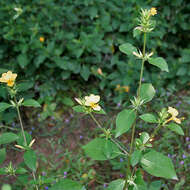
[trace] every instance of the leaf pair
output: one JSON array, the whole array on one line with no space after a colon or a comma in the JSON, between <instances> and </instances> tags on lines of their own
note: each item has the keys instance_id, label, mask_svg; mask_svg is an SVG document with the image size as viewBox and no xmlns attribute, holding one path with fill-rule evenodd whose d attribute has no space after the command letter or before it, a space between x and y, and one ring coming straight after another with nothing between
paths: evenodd
<instances>
[{"instance_id":1,"label":"leaf pair","mask_svg":"<svg viewBox=\"0 0 190 190\"><path fill-rule=\"evenodd\" d=\"M158 58L148 58L148 62L153 65L159 68L163 71L169 72L167 63L164 58L160 57L156 57ZM133 52L138 53L137 50L138 49L129 43L125 43L125 44L119 46L120 51L129 56L132 56L133 54Z\"/></svg>"}]
</instances>

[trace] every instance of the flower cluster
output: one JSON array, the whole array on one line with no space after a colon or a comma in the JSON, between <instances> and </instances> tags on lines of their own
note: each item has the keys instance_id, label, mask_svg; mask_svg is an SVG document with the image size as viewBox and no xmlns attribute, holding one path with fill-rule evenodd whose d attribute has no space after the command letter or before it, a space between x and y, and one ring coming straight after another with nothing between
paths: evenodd
<instances>
[{"instance_id":1,"label":"flower cluster","mask_svg":"<svg viewBox=\"0 0 190 190\"><path fill-rule=\"evenodd\" d=\"M10 71L6 72L8 73L3 73L0 79L0 82L5 83L7 83L7 86L12 87L14 85L16 77L17 77L17 74L15 74Z\"/></svg>"},{"instance_id":2,"label":"flower cluster","mask_svg":"<svg viewBox=\"0 0 190 190\"><path fill-rule=\"evenodd\" d=\"M156 8L152 7L154 8L149 9L151 10L144 9L146 10L141 9L141 15L139 19L138 18L139 22L139 26L134 29L136 29L141 31L145 33L150 32L154 29L152 19L151 21L151 16L153 16L157 14L157 12Z\"/></svg>"}]
</instances>

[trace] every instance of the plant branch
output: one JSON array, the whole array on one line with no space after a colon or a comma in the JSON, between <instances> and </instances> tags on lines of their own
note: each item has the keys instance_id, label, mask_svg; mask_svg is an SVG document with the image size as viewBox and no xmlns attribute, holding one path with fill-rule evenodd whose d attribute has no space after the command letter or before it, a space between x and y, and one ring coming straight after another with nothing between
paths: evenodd
<instances>
[{"instance_id":1,"label":"plant branch","mask_svg":"<svg viewBox=\"0 0 190 190\"><path fill-rule=\"evenodd\" d=\"M89 114L93 120L97 125L104 133L105 135L106 131L105 130L96 119L93 115L94 114L90 113ZM110 136L110 140L115 144L116 144L116 146L126 154L128 155L129 153L117 142L112 138Z\"/></svg>"}]
</instances>

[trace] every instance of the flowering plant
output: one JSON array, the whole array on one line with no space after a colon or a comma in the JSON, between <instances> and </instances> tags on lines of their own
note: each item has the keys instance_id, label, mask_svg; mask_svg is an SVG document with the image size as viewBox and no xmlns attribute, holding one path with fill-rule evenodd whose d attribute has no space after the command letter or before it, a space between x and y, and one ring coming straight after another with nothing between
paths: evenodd
<instances>
[{"instance_id":1,"label":"flowering plant","mask_svg":"<svg viewBox=\"0 0 190 190\"><path fill-rule=\"evenodd\" d=\"M167 62L161 57L152 57L154 52L146 53L147 34L153 31L155 26L153 19L153 16L157 14L156 8L152 8L149 10L145 9L141 9L140 19L138 19L139 25L133 30L137 30L143 34L143 48L142 52L130 43L126 43L120 46L119 47L120 51L129 56L135 56L136 58L141 60L141 69L139 83L137 90L137 94L131 102L132 103L130 107L121 111L116 118L116 126L115 130L104 128L97 120L94 115L94 113L105 114L102 108L97 104L100 100L100 96L91 94L91 95L81 99L75 98L79 105L73 108L75 111L89 114L94 121L103 133L100 137L93 140L83 147L85 154L95 160L109 160L117 157L120 155L124 155L125 159L126 171L125 179L117 179L109 184L108 190L148 190L148 184L144 181L142 172L145 171L153 176L166 178L167 179L178 180L173 164L170 158L155 150L153 145L158 133L161 128L168 129L180 135L185 135L180 125L183 118L177 118L179 113L176 109L171 107L162 109L157 115L151 113L147 113L144 108L146 108L146 104L152 100L155 94L155 89L151 83L143 83L142 80L144 69L144 64L150 64L155 66L166 72L169 72ZM156 126L151 135L144 131L140 133L138 137L135 138L136 125L140 118L143 121L152 125L155 124ZM130 131L131 128L131 141L130 145L126 147L123 143L119 141L119 137Z\"/></svg>"}]
</instances>

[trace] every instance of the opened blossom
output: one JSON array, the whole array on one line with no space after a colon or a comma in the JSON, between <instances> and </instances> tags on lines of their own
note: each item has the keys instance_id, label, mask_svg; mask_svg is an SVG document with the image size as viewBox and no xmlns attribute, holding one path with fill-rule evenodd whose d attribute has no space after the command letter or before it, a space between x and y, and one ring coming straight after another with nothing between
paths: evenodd
<instances>
[{"instance_id":1,"label":"opened blossom","mask_svg":"<svg viewBox=\"0 0 190 190\"><path fill-rule=\"evenodd\" d=\"M7 73L3 73L0 79L0 82L5 83L7 83L8 86L11 87L14 85L15 80L17 76L18 75L11 72L13 71L8 71Z\"/></svg>"},{"instance_id":2,"label":"opened blossom","mask_svg":"<svg viewBox=\"0 0 190 190\"><path fill-rule=\"evenodd\" d=\"M96 111L100 111L101 109L101 108L98 103L100 101L100 97L101 96L92 94L89 96L85 96L84 99L76 98L75 97L76 102L80 104L80 105L84 105L85 106L90 107L94 110Z\"/></svg>"},{"instance_id":3,"label":"opened blossom","mask_svg":"<svg viewBox=\"0 0 190 190\"><path fill-rule=\"evenodd\" d=\"M101 96L92 94L89 96L85 96L85 106L89 106L90 107L94 110L96 111L100 111L101 109L101 108L98 103L100 101L100 97Z\"/></svg>"},{"instance_id":4,"label":"opened blossom","mask_svg":"<svg viewBox=\"0 0 190 190\"><path fill-rule=\"evenodd\" d=\"M157 14L157 11L155 7L152 7L150 10L150 15L154 16L155 15Z\"/></svg>"},{"instance_id":5,"label":"opened blossom","mask_svg":"<svg viewBox=\"0 0 190 190\"><path fill-rule=\"evenodd\" d=\"M172 120L179 124L181 123L181 119L179 118L177 118L178 113L179 115L178 110L174 109L176 108L168 107L168 113L172 115L171 116L167 121L168 124L169 121L173 121Z\"/></svg>"}]
</instances>

